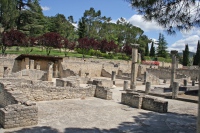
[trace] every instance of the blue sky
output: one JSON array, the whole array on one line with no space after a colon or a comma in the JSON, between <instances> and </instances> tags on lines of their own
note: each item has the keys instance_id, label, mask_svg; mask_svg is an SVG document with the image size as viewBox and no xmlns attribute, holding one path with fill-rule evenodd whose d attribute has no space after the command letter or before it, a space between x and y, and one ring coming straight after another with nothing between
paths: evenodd
<instances>
[{"instance_id":1,"label":"blue sky","mask_svg":"<svg viewBox=\"0 0 200 133\"><path fill-rule=\"evenodd\" d=\"M121 17L125 18L128 21L134 25L139 27L143 30L145 31L144 34L153 39L158 39L159 33L165 34L164 35L168 44L168 50L176 50L180 51L184 50L186 44L190 45L189 46L189 50L195 52L196 52L196 48L198 40L200 40L200 29L196 29L196 28L190 32L185 33L177 32L177 34L172 36L171 35L167 35L160 26L154 22L145 22L142 18L142 16L137 14L129 5L129 3L128 3L123 0L56 0L40 0L40 5L42 6L44 15L47 16L54 16L59 13L60 14L64 14L66 18L71 15L73 16L75 21L77 21L82 17L85 10L89 10L92 6L96 11L100 9L102 16L111 17L112 20L115 21Z\"/></svg>"}]
</instances>

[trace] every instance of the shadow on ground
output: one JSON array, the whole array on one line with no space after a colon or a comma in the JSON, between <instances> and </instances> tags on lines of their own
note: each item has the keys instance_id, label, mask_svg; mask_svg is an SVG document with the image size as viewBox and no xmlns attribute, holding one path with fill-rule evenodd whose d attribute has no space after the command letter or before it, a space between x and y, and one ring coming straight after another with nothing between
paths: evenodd
<instances>
[{"instance_id":1,"label":"shadow on ground","mask_svg":"<svg viewBox=\"0 0 200 133\"><path fill-rule=\"evenodd\" d=\"M150 112L146 113L141 113L137 116L133 116L133 118L135 122L123 122L119 124L117 128L107 129L102 129L94 127L95 128L65 128L63 132L57 129L48 126L25 128L21 129L21 130L9 132L4 132L7 133L63 133L61 132L68 133L120 133L124 132L133 133L177 133L181 132L186 133L195 133L196 131L196 116L186 114L168 113L163 113ZM66 125L67 127L67 122Z\"/></svg>"}]
</instances>

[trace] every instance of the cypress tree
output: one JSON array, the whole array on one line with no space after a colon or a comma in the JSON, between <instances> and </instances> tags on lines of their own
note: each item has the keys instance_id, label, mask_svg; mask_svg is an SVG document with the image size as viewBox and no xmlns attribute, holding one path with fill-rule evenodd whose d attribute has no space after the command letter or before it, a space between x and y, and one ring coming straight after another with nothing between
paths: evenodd
<instances>
[{"instance_id":1,"label":"cypress tree","mask_svg":"<svg viewBox=\"0 0 200 133\"><path fill-rule=\"evenodd\" d=\"M150 50L150 54L148 54L152 57L155 57L155 50L154 43L152 42Z\"/></svg>"},{"instance_id":2,"label":"cypress tree","mask_svg":"<svg viewBox=\"0 0 200 133\"><path fill-rule=\"evenodd\" d=\"M147 42L145 49L145 56L149 56L149 49L148 44Z\"/></svg>"},{"instance_id":3,"label":"cypress tree","mask_svg":"<svg viewBox=\"0 0 200 133\"><path fill-rule=\"evenodd\" d=\"M193 56L193 65L198 65L200 63L199 58L200 60L200 41L198 41L196 54Z\"/></svg>"},{"instance_id":4,"label":"cypress tree","mask_svg":"<svg viewBox=\"0 0 200 133\"><path fill-rule=\"evenodd\" d=\"M159 33L158 45L157 50L157 56L160 57L166 58L168 54L167 53L167 43L163 34Z\"/></svg>"},{"instance_id":5,"label":"cypress tree","mask_svg":"<svg viewBox=\"0 0 200 133\"><path fill-rule=\"evenodd\" d=\"M183 52L183 66L188 66L189 64L189 48L187 43L185 46L185 50Z\"/></svg>"}]
</instances>

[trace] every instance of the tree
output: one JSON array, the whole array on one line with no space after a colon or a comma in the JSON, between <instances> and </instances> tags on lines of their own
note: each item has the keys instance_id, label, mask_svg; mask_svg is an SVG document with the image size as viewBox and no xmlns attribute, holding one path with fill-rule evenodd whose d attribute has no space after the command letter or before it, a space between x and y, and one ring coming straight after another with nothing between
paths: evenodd
<instances>
[{"instance_id":1,"label":"tree","mask_svg":"<svg viewBox=\"0 0 200 133\"><path fill-rule=\"evenodd\" d=\"M155 57L155 49L153 41L151 44L150 52L149 56L154 57Z\"/></svg>"},{"instance_id":2,"label":"tree","mask_svg":"<svg viewBox=\"0 0 200 133\"><path fill-rule=\"evenodd\" d=\"M146 43L145 52L145 56L149 56L149 50L148 43Z\"/></svg>"},{"instance_id":3,"label":"tree","mask_svg":"<svg viewBox=\"0 0 200 133\"><path fill-rule=\"evenodd\" d=\"M159 33L158 45L157 50L157 56L160 57L167 58L168 54L167 51L167 43L165 39L163 34Z\"/></svg>"},{"instance_id":4,"label":"tree","mask_svg":"<svg viewBox=\"0 0 200 133\"><path fill-rule=\"evenodd\" d=\"M200 63L199 58L200 60L200 41L198 41L196 54L194 55L193 60L193 65L198 65Z\"/></svg>"},{"instance_id":5,"label":"tree","mask_svg":"<svg viewBox=\"0 0 200 133\"><path fill-rule=\"evenodd\" d=\"M53 32L48 32L50 33L46 33L39 38L39 44L41 44L45 47L46 51L46 54L49 55L50 55L50 53L53 47L54 48L61 48L62 46L62 41L63 39L60 35L60 34Z\"/></svg>"},{"instance_id":6,"label":"tree","mask_svg":"<svg viewBox=\"0 0 200 133\"><path fill-rule=\"evenodd\" d=\"M189 48L187 43L185 46L185 50L183 52L183 66L188 66L189 64Z\"/></svg>"},{"instance_id":7,"label":"tree","mask_svg":"<svg viewBox=\"0 0 200 133\"><path fill-rule=\"evenodd\" d=\"M124 0L130 3L133 9L135 9L140 13L138 14L144 15L144 19L148 21L150 21L155 20L156 22L167 30L169 34L173 34L178 30L189 30L193 27L199 27L200 25L200 11L199 13L200 7L199 0L148 0L150 1L142 0Z\"/></svg>"},{"instance_id":8,"label":"tree","mask_svg":"<svg viewBox=\"0 0 200 133\"><path fill-rule=\"evenodd\" d=\"M65 37L63 40L63 45L65 56L65 58L70 50L74 50L76 43L74 42L69 42Z\"/></svg>"},{"instance_id":9,"label":"tree","mask_svg":"<svg viewBox=\"0 0 200 133\"><path fill-rule=\"evenodd\" d=\"M5 31L9 30L15 27L16 25L16 23L15 22L19 14L18 13L16 8L16 4L17 4L16 0L0 0L0 24L1 24L0 28L3 28L4 32Z\"/></svg>"},{"instance_id":10,"label":"tree","mask_svg":"<svg viewBox=\"0 0 200 133\"><path fill-rule=\"evenodd\" d=\"M5 52L8 46L9 47L14 46L18 46L23 44L26 43L26 38L25 34L24 34L21 32L17 30L11 29L13 30L7 31L9 32L4 32L2 36L2 44L1 46L2 54L5 54Z\"/></svg>"},{"instance_id":11,"label":"tree","mask_svg":"<svg viewBox=\"0 0 200 133\"><path fill-rule=\"evenodd\" d=\"M83 17L79 20L78 27L78 31L79 39L84 38L86 35L86 29L85 18Z\"/></svg>"},{"instance_id":12,"label":"tree","mask_svg":"<svg viewBox=\"0 0 200 133\"><path fill-rule=\"evenodd\" d=\"M39 4L39 0L15 0L17 1L16 6L18 14L19 14L15 22L16 22L17 29L21 31L27 35L32 36L37 36L42 34L43 32L42 30L44 26L44 17L42 11L42 9Z\"/></svg>"}]
</instances>

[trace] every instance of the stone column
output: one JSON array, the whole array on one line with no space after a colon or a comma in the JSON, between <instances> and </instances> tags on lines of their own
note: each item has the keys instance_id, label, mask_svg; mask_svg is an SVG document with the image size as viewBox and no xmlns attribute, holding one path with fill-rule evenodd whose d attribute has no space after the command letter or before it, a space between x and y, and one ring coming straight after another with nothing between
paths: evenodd
<instances>
[{"instance_id":1,"label":"stone column","mask_svg":"<svg viewBox=\"0 0 200 133\"><path fill-rule=\"evenodd\" d=\"M140 64L138 67L138 71L137 76L140 77L142 72L141 73L142 69L142 66Z\"/></svg>"},{"instance_id":2,"label":"stone column","mask_svg":"<svg viewBox=\"0 0 200 133\"><path fill-rule=\"evenodd\" d=\"M192 80L192 86L195 86L195 80Z\"/></svg>"},{"instance_id":3,"label":"stone column","mask_svg":"<svg viewBox=\"0 0 200 133\"><path fill-rule=\"evenodd\" d=\"M52 81L53 75L53 64L54 63L50 62L48 67L47 76L47 81Z\"/></svg>"},{"instance_id":4,"label":"stone column","mask_svg":"<svg viewBox=\"0 0 200 133\"><path fill-rule=\"evenodd\" d=\"M54 75L55 73L54 77L57 78L58 78L58 64L55 64L55 71Z\"/></svg>"},{"instance_id":5,"label":"stone column","mask_svg":"<svg viewBox=\"0 0 200 133\"><path fill-rule=\"evenodd\" d=\"M113 81L113 85L115 85L116 73L116 71L112 71L111 80Z\"/></svg>"},{"instance_id":6,"label":"stone column","mask_svg":"<svg viewBox=\"0 0 200 133\"><path fill-rule=\"evenodd\" d=\"M141 63L141 55L142 54L138 53L138 62Z\"/></svg>"},{"instance_id":7,"label":"stone column","mask_svg":"<svg viewBox=\"0 0 200 133\"><path fill-rule=\"evenodd\" d=\"M30 60L30 69L34 69L34 60Z\"/></svg>"},{"instance_id":8,"label":"stone column","mask_svg":"<svg viewBox=\"0 0 200 133\"><path fill-rule=\"evenodd\" d=\"M128 88L128 81L124 81L123 89L125 92Z\"/></svg>"},{"instance_id":9,"label":"stone column","mask_svg":"<svg viewBox=\"0 0 200 133\"><path fill-rule=\"evenodd\" d=\"M29 58L25 58L25 69L29 69Z\"/></svg>"},{"instance_id":10,"label":"stone column","mask_svg":"<svg viewBox=\"0 0 200 133\"><path fill-rule=\"evenodd\" d=\"M172 95L172 99L176 99L178 96L179 87L179 83L177 82L173 82Z\"/></svg>"},{"instance_id":11,"label":"stone column","mask_svg":"<svg viewBox=\"0 0 200 133\"><path fill-rule=\"evenodd\" d=\"M147 72L148 71L144 72L144 83L142 84L146 84L147 76Z\"/></svg>"},{"instance_id":12,"label":"stone column","mask_svg":"<svg viewBox=\"0 0 200 133\"><path fill-rule=\"evenodd\" d=\"M171 53L172 58L172 62L171 67L172 65L171 70L171 74L170 87L173 88L173 83L176 77L176 54L179 52L175 50L172 50Z\"/></svg>"},{"instance_id":13,"label":"stone column","mask_svg":"<svg viewBox=\"0 0 200 133\"><path fill-rule=\"evenodd\" d=\"M145 94L148 94L150 90L151 86L151 82L146 82L145 89Z\"/></svg>"},{"instance_id":14,"label":"stone column","mask_svg":"<svg viewBox=\"0 0 200 133\"><path fill-rule=\"evenodd\" d=\"M36 66L37 71L38 70L40 70L40 65L38 63Z\"/></svg>"},{"instance_id":15,"label":"stone column","mask_svg":"<svg viewBox=\"0 0 200 133\"><path fill-rule=\"evenodd\" d=\"M138 54L138 50L139 44L131 44L132 48L132 57L131 72L131 76L130 89L135 91L136 89L136 85L137 71L137 65L136 67L137 63L138 56L137 58Z\"/></svg>"},{"instance_id":16,"label":"stone column","mask_svg":"<svg viewBox=\"0 0 200 133\"><path fill-rule=\"evenodd\" d=\"M187 86L187 79L184 79L184 86Z\"/></svg>"}]
</instances>

